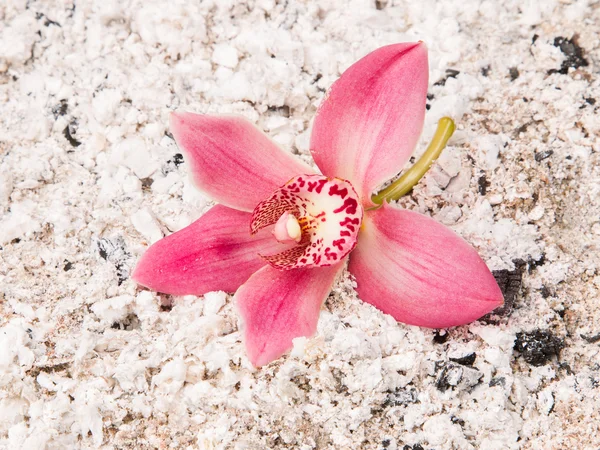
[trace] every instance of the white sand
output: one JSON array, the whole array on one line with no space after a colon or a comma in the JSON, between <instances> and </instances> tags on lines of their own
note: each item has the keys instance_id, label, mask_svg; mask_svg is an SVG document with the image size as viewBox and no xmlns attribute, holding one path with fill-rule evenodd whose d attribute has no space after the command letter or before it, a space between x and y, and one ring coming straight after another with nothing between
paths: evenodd
<instances>
[{"instance_id":1,"label":"white sand","mask_svg":"<svg viewBox=\"0 0 600 450\"><path fill-rule=\"evenodd\" d=\"M596 1L360 0L238 2L231 0L162 2L155 0L40 1L2 0L0 10L0 448L7 449L222 449L597 449L600 445L600 344L582 339L600 333L600 221L599 108L600 9ZM324 305L316 337L298 340L293 353L260 370L253 370L245 356L230 296L213 292L202 299L161 297L138 288L127 276L146 246L197 218L212 204L193 189L167 130L169 110L240 113L254 121L283 146L309 161L308 142L311 118L326 88L355 60L383 44L420 39L430 48L430 106L421 151L440 117L449 113L459 127L442 159L401 206L428 213L457 231L476 247L493 270L514 270L513 260L529 261L512 313L491 324L481 322L450 330L445 343L434 343L434 331L401 325L358 299L346 275ZM536 367L512 349L518 332L547 329L565 343L561 354ZM580 66L575 47L554 38L577 34L589 66ZM473 367L447 361L475 352ZM438 86L449 68L461 72ZM161 303L175 303L169 312Z\"/></svg>"}]
</instances>

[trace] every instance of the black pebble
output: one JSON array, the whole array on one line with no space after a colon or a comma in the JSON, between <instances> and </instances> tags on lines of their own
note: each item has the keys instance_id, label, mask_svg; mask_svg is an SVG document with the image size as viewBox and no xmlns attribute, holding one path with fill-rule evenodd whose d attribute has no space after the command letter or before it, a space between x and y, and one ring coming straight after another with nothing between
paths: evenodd
<instances>
[{"instance_id":1,"label":"black pebble","mask_svg":"<svg viewBox=\"0 0 600 450\"><path fill-rule=\"evenodd\" d=\"M452 416L451 418L451 422L454 424L458 424L462 427L464 427L465 423L465 421L456 416Z\"/></svg>"},{"instance_id":2,"label":"black pebble","mask_svg":"<svg viewBox=\"0 0 600 450\"><path fill-rule=\"evenodd\" d=\"M65 116L68 110L68 103L66 99L61 99L59 104L55 105L52 109L52 112L56 120L57 117L58 119L58 116Z\"/></svg>"},{"instance_id":3,"label":"black pebble","mask_svg":"<svg viewBox=\"0 0 600 450\"><path fill-rule=\"evenodd\" d=\"M75 132L72 124L70 124L63 130L63 134L67 140L73 147L77 147L81 145L81 144L82 143L72 136Z\"/></svg>"},{"instance_id":4,"label":"black pebble","mask_svg":"<svg viewBox=\"0 0 600 450\"><path fill-rule=\"evenodd\" d=\"M554 46L559 47L561 51L566 57L562 63L560 69L552 69L548 71L549 74L556 73L567 74L570 68L576 68L589 66L589 61L585 58L583 48L578 45L576 36L574 36L570 39L559 36L554 39Z\"/></svg>"},{"instance_id":5,"label":"black pebble","mask_svg":"<svg viewBox=\"0 0 600 450\"><path fill-rule=\"evenodd\" d=\"M451 362L452 361L462 365L468 366L472 366L474 363L476 359L476 353L473 352L465 356L458 358L449 358Z\"/></svg>"},{"instance_id":6,"label":"black pebble","mask_svg":"<svg viewBox=\"0 0 600 450\"><path fill-rule=\"evenodd\" d=\"M553 150L546 150L548 151L536 152L534 155L535 160L538 162L540 162L547 158L551 156L554 152Z\"/></svg>"},{"instance_id":7,"label":"black pebble","mask_svg":"<svg viewBox=\"0 0 600 450\"><path fill-rule=\"evenodd\" d=\"M560 351L564 346L564 341L556 337L552 332L545 330L535 330L531 332L523 332L517 333L517 337L514 346L515 351L520 352L525 361L534 366L540 366L545 364L551 360L553 356L559 356Z\"/></svg>"},{"instance_id":8,"label":"black pebble","mask_svg":"<svg viewBox=\"0 0 600 450\"><path fill-rule=\"evenodd\" d=\"M497 270L492 272L502 292L504 299L504 305L498 308L482 318L481 320L491 322L491 316L507 317L511 314L517 296L520 290L522 282L522 277L525 265L515 264L516 268L512 271L506 270Z\"/></svg>"},{"instance_id":9,"label":"black pebble","mask_svg":"<svg viewBox=\"0 0 600 450\"><path fill-rule=\"evenodd\" d=\"M499 385L504 386L505 386L505 377L498 377L490 380L489 385L491 387Z\"/></svg>"},{"instance_id":10,"label":"black pebble","mask_svg":"<svg viewBox=\"0 0 600 450\"><path fill-rule=\"evenodd\" d=\"M176 153L173 158L173 163L176 165L174 166L178 166L182 164L184 160L183 155L180 153Z\"/></svg>"},{"instance_id":11,"label":"black pebble","mask_svg":"<svg viewBox=\"0 0 600 450\"><path fill-rule=\"evenodd\" d=\"M418 394L415 388L406 389L399 388L392 392L389 392L382 406L385 407L402 406L418 402Z\"/></svg>"},{"instance_id":12,"label":"black pebble","mask_svg":"<svg viewBox=\"0 0 600 450\"><path fill-rule=\"evenodd\" d=\"M487 191L487 187L491 184L487 181L486 175L484 174L479 177L478 182L478 190L479 194L484 195L486 195Z\"/></svg>"},{"instance_id":13,"label":"black pebble","mask_svg":"<svg viewBox=\"0 0 600 450\"><path fill-rule=\"evenodd\" d=\"M451 388L456 386L450 383L450 379L455 378L458 384L462 378L463 370L460 366L450 363L446 363L448 364L444 364L442 371L435 383L436 387L439 391L444 392Z\"/></svg>"},{"instance_id":14,"label":"black pebble","mask_svg":"<svg viewBox=\"0 0 600 450\"><path fill-rule=\"evenodd\" d=\"M435 330L433 339L434 343L438 344L442 344L446 342L447 341L449 337L449 333L445 330Z\"/></svg>"},{"instance_id":15,"label":"black pebble","mask_svg":"<svg viewBox=\"0 0 600 450\"><path fill-rule=\"evenodd\" d=\"M449 78L456 78L459 73L460 75L460 71L452 69L446 69L446 73L445 77L434 83L435 86L444 86L446 82Z\"/></svg>"},{"instance_id":16,"label":"black pebble","mask_svg":"<svg viewBox=\"0 0 600 450\"><path fill-rule=\"evenodd\" d=\"M595 335L588 335L580 334L581 338L590 343L595 343L600 341L600 333L599 333Z\"/></svg>"}]
</instances>

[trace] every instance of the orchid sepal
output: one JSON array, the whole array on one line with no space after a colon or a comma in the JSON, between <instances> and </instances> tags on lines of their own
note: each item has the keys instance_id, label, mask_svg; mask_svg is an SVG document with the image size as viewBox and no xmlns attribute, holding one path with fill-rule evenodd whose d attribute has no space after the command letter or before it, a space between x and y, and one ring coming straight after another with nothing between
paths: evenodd
<instances>
[{"instance_id":1,"label":"orchid sepal","mask_svg":"<svg viewBox=\"0 0 600 450\"><path fill-rule=\"evenodd\" d=\"M412 211L398 209L384 202L381 208L366 212L357 247L351 255L348 269L356 280L359 297L403 323L433 328L443 328L465 324L475 320L503 304L503 296L491 272L473 247L447 227L426 216Z\"/></svg>"}]
</instances>

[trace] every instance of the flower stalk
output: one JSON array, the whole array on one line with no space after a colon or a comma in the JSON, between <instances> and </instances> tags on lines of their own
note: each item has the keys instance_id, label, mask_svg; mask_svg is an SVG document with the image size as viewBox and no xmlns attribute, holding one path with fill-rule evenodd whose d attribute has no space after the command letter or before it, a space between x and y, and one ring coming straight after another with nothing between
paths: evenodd
<instances>
[{"instance_id":1,"label":"flower stalk","mask_svg":"<svg viewBox=\"0 0 600 450\"><path fill-rule=\"evenodd\" d=\"M450 117L442 117L438 123L436 131L430 144L420 159L397 180L384 189L372 196L372 202L379 205L386 201L388 202L397 200L411 191L414 187L430 168L434 161L437 160L455 130L455 123Z\"/></svg>"}]
</instances>

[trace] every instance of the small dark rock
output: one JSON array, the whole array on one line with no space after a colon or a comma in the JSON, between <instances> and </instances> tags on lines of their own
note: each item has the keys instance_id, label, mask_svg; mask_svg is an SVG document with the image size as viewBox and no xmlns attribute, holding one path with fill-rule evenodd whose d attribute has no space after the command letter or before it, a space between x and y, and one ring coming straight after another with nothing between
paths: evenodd
<instances>
[{"instance_id":1,"label":"small dark rock","mask_svg":"<svg viewBox=\"0 0 600 450\"><path fill-rule=\"evenodd\" d=\"M520 74L517 68L515 67L513 67L509 69L509 73L511 81L513 81L517 79L518 78Z\"/></svg>"},{"instance_id":2,"label":"small dark rock","mask_svg":"<svg viewBox=\"0 0 600 450\"><path fill-rule=\"evenodd\" d=\"M460 75L460 71L452 69L446 69L446 74L443 78L433 84L436 86L444 86L449 78L456 78L459 73Z\"/></svg>"},{"instance_id":3,"label":"small dark rock","mask_svg":"<svg viewBox=\"0 0 600 450\"><path fill-rule=\"evenodd\" d=\"M377 10L383 10L387 5L387 0L375 0L375 6Z\"/></svg>"},{"instance_id":4,"label":"small dark rock","mask_svg":"<svg viewBox=\"0 0 600 450\"><path fill-rule=\"evenodd\" d=\"M141 182L142 188L143 190L147 190L150 189L154 181L153 178L149 177L147 177L140 180Z\"/></svg>"},{"instance_id":5,"label":"small dark rock","mask_svg":"<svg viewBox=\"0 0 600 450\"><path fill-rule=\"evenodd\" d=\"M424 450L424 448L419 444L414 444L412 448L412 450Z\"/></svg>"},{"instance_id":6,"label":"small dark rock","mask_svg":"<svg viewBox=\"0 0 600 450\"><path fill-rule=\"evenodd\" d=\"M600 341L600 333L593 335L588 335L580 334L581 338L588 342L589 343L595 343Z\"/></svg>"},{"instance_id":7,"label":"small dark rock","mask_svg":"<svg viewBox=\"0 0 600 450\"><path fill-rule=\"evenodd\" d=\"M550 290L547 286L542 286L542 289L541 287L540 292L543 298L549 298L551 295L552 297L552 292Z\"/></svg>"},{"instance_id":8,"label":"small dark rock","mask_svg":"<svg viewBox=\"0 0 600 450\"><path fill-rule=\"evenodd\" d=\"M469 366L473 366L474 363L476 359L476 353L473 352L465 356L458 358L449 358L451 362L452 361L462 365Z\"/></svg>"},{"instance_id":9,"label":"small dark rock","mask_svg":"<svg viewBox=\"0 0 600 450\"><path fill-rule=\"evenodd\" d=\"M438 344L442 344L446 342L448 340L449 336L449 335L448 331L444 330L435 330L433 339L434 343Z\"/></svg>"},{"instance_id":10,"label":"small dark rock","mask_svg":"<svg viewBox=\"0 0 600 450\"><path fill-rule=\"evenodd\" d=\"M549 74L556 73L567 74L570 68L576 68L589 66L589 61L585 58L583 48L578 45L577 40L577 34L570 39L559 36L554 39L554 46L560 48L561 52L565 55L565 59L562 63L560 69L552 69L548 71Z\"/></svg>"},{"instance_id":11,"label":"small dark rock","mask_svg":"<svg viewBox=\"0 0 600 450\"><path fill-rule=\"evenodd\" d=\"M399 388L392 392L389 392L382 406L385 407L404 406L409 404L418 403L418 394L415 388L407 389L403 389Z\"/></svg>"},{"instance_id":12,"label":"small dark rock","mask_svg":"<svg viewBox=\"0 0 600 450\"><path fill-rule=\"evenodd\" d=\"M74 127L74 123L70 123L72 124L67 125L63 131L63 134L67 140L73 147L77 147L81 145L81 142L76 139L73 135L76 132Z\"/></svg>"},{"instance_id":13,"label":"small dark rock","mask_svg":"<svg viewBox=\"0 0 600 450\"><path fill-rule=\"evenodd\" d=\"M100 240L98 243L99 254L102 259L107 260L108 253L107 252L105 244L105 241Z\"/></svg>"},{"instance_id":14,"label":"small dark rock","mask_svg":"<svg viewBox=\"0 0 600 450\"><path fill-rule=\"evenodd\" d=\"M565 363L560 363L558 367L560 371L561 370L566 370L564 371L568 374L566 375L573 375L574 373L572 369L569 364Z\"/></svg>"},{"instance_id":15,"label":"small dark rock","mask_svg":"<svg viewBox=\"0 0 600 450\"><path fill-rule=\"evenodd\" d=\"M439 376L436 381L436 388L442 392L444 392L450 388L455 387L459 384L462 379L463 373L463 369L461 366L453 364L445 364L440 375Z\"/></svg>"},{"instance_id":16,"label":"small dark rock","mask_svg":"<svg viewBox=\"0 0 600 450\"><path fill-rule=\"evenodd\" d=\"M525 123L515 130L515 132L517 135L521 133L525 133L527 130L530 124L531 123Z\"/></svg>"},{"instance_id":17,"label":"small dark rock","mask_svg":"<svg viewBox=\"0 0 600 450\"><path fill-rule=\"evenodd\" d=\"M50 25L58 26L60 29L61 27L60 23L57 22L50 19L46 18L44 22L44 26L48 27Z\"/></svg>"},{"instance_id":18,"label":"small dark rock","mask_svg":"<svg viewBox=\"0 0 600 450\"><path fill-rule=\"evenodd\" d=\"M183 155L180 153L176 153L173 157L172 159L167 160L165 164L162 168L161 170L163 174L164 175L165 175L178 169L179 165L181 165L184 161Z\"/></svg>"},{"instance_id":19,"label":"small dark rock","mask_svg":"<svg viewBox=\"0 0 600 450\"><path fill-rule=\"evenodd\" d=\"M438 390L444 392L450 388L469 389L479 384L483 375L480 371L470 367L457 364L453 362L446 362L441 364L436 364L436 371L441 368L441 372L437 379L435 384Z\"/></svg>"},{"instance_id":20,"label":"small dark rock","mask_svg":"<svg viewBox=\"0 0 600 450\"><path fill-rule=\"evenodd\" d=\"M536 260L532 258L528 258L527 264L528 268L528 272L531 273L534 268L544 265L546 262L546 257L545 253L542 253L540 257Z\"/></svg>"},{"instance_id":21,"label":"small dark rock","mask_svg":"<svg viewBox=\"0 0 600 450\"><path fill-rule=\"evenodd\" d=\"M302 374L292 377L290 381L295 384L298 388L306 392L308 392L311 390L311 386L310 381L306 375Z\"/></svg>"},{"instance_id":22,"label":"small dark rock","mask_svg":"<svg viewBox=\"0 0 600 450\"><path fill-rule=\"evenodd\" d=\"M505 377L495 377L497 378L492 378L489 383L490 388L491 387L499 385L504 387L506 382Z\"/></svg>"},{"instance_id":23,"label":"small dark rock","mask_svg":"<svg viewBox=\"0 0 600 450\"><path fill-rule=\"evenodd\" d=\"M269 106L267 110L271 111L280 113L283 117L290 117L291 111L289 105L285 105L281 106Z\"/></svg>"},{"instance_id":24,"label":"small dark rock","mask_svg":"<svg viewBox=\"0 0 600 450\"><path fill-rule=\"evenodd\" d=\"M490 65L488 65L486 66L481 68L481 74L485 77L487 77L489 74L491 69Z\"/></svg>"},{"instance_id":25,"label":"small dark rock","mask_svg":"<svg viewBox=\"0 0 600 450\"><path fill-rule=\"evenodd\" d=\"M540 162L547 158L551 156L554 152L553 150L546 150L548 151L536 152L534 155L535 160L538 162Z\"/></svg>"},{"instance_id":26,"label":"small dark rock","mask_svg":"<svg viewBox=\"0 0 600 450\"><path fill-rule=\"evenodd\" d=\"M596 104L596 99L591 97L587 97L589 98L585 98L586 103L587 103L593 106L594 105Z\"/></svg>"},{"instance_id":27,"label":"small dark rock","mask_svg":"<svg viewBox=\"0 0 600 450\"><path fill-rule=\"evenodd\" d=\"M451 422L455 424L458 424L462 427L464 427L465 423L465 421L456 416L452 416L451 418Z\"/></svg>"},{"instance_id":28,"label":"small dark rock","mask_svg":"<svg viewBox=\"0 0 600 450\"><path fill-rule=\"evenodd\" d=\"M504 305L498 308L482 318L481 320L489 322L493 321L492 316L508 317L511 314L516 298L520 290L522 282L522 277L524 270L524 266L516 264L515 270L510 271L505 269L501 270L497 270L492 272L502 292L504 299Z\"/></svg>"},{"instance_id":29,"label":"small dark rock","mask_svg":"<svg viewBox=\"0 0 600 450\"><path fill-rule=\"evenodd\" d=\"M119 236L113 239L100 238L97 242L97 245L100 257L105 260L112 263L115 267L118 280L118 285L120 285L129 277L129 266L128 262L131 258L131 254L127 252L125 243L122 237Z\"/></svg>"},{"instance_id":30,"label":"small dark rock","mask_svg":"<svg viewBox=\"0 0 600 450\"><path fill-rule=\"evenodd\" d=\"M391 443L390 439L386 439L382 440L382 445L384 448L388 448L389 447Z\"/></svg>"},{"instance_id":31,"label":"small dark rock","mask_svg":"<svg viewBox=\"0 0 600 450\"><path fill-rule=\"evenodd\" d=\"M540 366L545 364L550 361L553 356L559 356L560 351L564 346L564 341L558 338L552 333L546 330L535 330L531 332L523 332L517 333L514 349L520 353L525 361L534 366Z\"/></svg>"},{"instance_id":32,"label":"small dark rock","mask_svg":"<svg viewBox=\"0 0 600 450\"><path fill-rule=\"evenodd\" d=\"M44 26L48 27L50 25L61 27L61 25L57 22L50 19L46 17L43 13L37 12L36 15L36 19L39 20L43 18L44 18Z\"/></svg>"},{"instance_id":33,"label":"small dark rock","mask_svg":"<svg viewBox=\"0 0 600 450\"><path fill-rule=\"evenodd\" d=\"M479 194L484 195L486 195L487 191L488 186L489 188L490 183L488 182L485 174L484 174L479 177L478 182L478 190Z\"/></svg>"},{"instance_id":34,"label":"small dark rock","mask_svg":"<svg viewBox=\"0 0 600 450\"><path fill-rule=\"evenodd\" d=\"M56 120L59 116L65 116L68 110L68 104L67 100L63 99L61 99L59 104L55 105L52 109L52 112Z\"/></svg>"},{"instance_id":35,"label":"small dark rock","mask_svg":"<svg viewBox=\"0 0 600 450\"><path fill-rule=\"evenodd\" d=\"M117 276L118 286L121 286L124 281L128 278L129 272L127 267L121 262L116 262L115 265Z\"/></svg>"},{"instance_id":36,"label":"small dark rock","mask_svg":"<svg viewBox=\"0 0 600 450\"><path fill-rule=\"evenodd\" d=\"M173 162L175 165L177 167L183 163L184 159L182 154L180 153L176 153L173 158Z\"/></svg>"},{"instance_id":37,"label":"small dark rock","mask_svg":"<svg viewBox=\"0 0 600 450\"><path fill-rule=\"evenodd\" d=\"M538 34L534 34L532 37L532 45L536 42L539 37L539 35Z\"/></svg>"},{"instance_id":38,"label":"small dark rock","mask_svg":"<svg viewBox=\"0 0 600 450\"><path fill-rule=\"evenodd\" d=\"M72 263L66 260L65 259L65 264L63 269L64 271L68 271L72 269L73 265Z\"/></svg>"}]
</instances>

